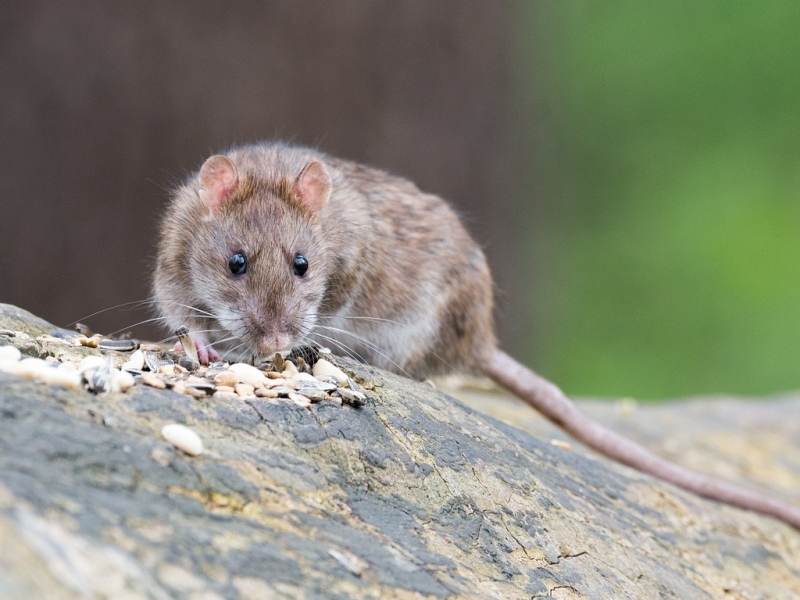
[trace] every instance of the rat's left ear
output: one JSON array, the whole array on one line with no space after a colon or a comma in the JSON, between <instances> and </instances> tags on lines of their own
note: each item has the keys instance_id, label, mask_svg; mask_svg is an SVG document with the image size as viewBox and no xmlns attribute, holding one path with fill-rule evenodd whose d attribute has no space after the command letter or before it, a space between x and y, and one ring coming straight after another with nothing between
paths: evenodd
<instances>
[{"instance_id":1,"label":"rat's left ear","mask_svg":"<svg viewBox=\"0 0 800 600\"><path fill-rule=\"evenodd\" d=\"M332 186L331 178L327 170L321 162L313 161L306 165L294 182L292 188L293 193L304 207L312 212L316 212L322 209L327 203L330 197Z\"/></svg>"}]
</instances>

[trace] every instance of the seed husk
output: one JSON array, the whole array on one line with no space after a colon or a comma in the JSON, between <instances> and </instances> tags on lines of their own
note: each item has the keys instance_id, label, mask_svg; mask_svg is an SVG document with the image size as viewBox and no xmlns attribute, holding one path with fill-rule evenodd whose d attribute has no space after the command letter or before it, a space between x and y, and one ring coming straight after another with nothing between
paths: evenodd
<instances>
[{"instance_id":1,"label":"seed husk","mask_svg":"<svg viewBox=\"0 0 800 600\"><path fill-rule=\"evenodd\" d=\"M182 326L175 331L175 334L183 347L187 357L199 364L199 359L197 350L193 340L189 334L188 327Z\"/></svg>"}]
</instances>

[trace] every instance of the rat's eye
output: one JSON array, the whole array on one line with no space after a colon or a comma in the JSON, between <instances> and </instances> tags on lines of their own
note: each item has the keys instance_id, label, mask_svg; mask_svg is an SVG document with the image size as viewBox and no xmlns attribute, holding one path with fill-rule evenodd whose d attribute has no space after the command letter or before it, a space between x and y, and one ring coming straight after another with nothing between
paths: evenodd
<instances>
[{"instance_id":1,"label":"rat's eye","mask_svg":"<svg viewBox=\"0 0 800 600\"><path fill-rule=\"evenodd\" d=\"M304 276L308 268L309 264L307 259L302 255L296 254L294 258L294 272L296 276L300 277Z\"/></svg>"},{"instance_id":2,"label":"rat's eye","mask_svg":"<svg viewBox=\"0 0 800 600\"><path fill-rule=\"evenodd\" d=\"M240 276L245 274L247 269L247 261L245 256L242 252L238 252L230 257L228 265L231 273L236 276Z\"/></svg>"}]
</instances>

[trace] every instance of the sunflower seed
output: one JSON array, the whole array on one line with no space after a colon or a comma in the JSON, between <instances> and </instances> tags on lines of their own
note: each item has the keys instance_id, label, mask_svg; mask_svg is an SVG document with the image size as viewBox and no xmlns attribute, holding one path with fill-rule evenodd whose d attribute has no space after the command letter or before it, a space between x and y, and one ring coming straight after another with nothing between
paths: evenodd
<instances>
[{"instance_id":1,"label":"sunflower seed","mask_svg":"<svg viewBox=\"0 0 800 600\"><path fill-rule=\"evenodd\" d=\"M350 389L339 387L336 391L342 398L346 402L354 406L359 406L363 405L364 401L366 400L366 396L362 393Z\"/></svg>"},{"instance_id":2,"label":"sunflower seed","mask_svg":"<svg viewBox=\"0 0 800 600\"><path fill-rule=\"evenodd\" d=\"M123 352L135 351L139 346L139 341L130 339L126 340L122 340L100 339L97 344L98 349L113 350Z\"/></svg>"},{"instance_id":3,"label":"sunflower seed","mask_svg":"<svg viewBox=\"0 0 800 600\"><path fill-rule=\"evenodd\" d=\"M200 366L199 362L188 357L181 357L178 362L178 365L183 368L190 372L196 372Z\"/></svg>"},{"instance_id":4,"label":"sunflower seed","mask_svg":"<svg viewBox=\"0 0 800 600\"><path fill-rule=\"evenodd\" d=\"M183 326L174 331L185 352L187 357L199 364L199 359L197 350L193 340L189 334L189 329Z\"/></svg>"},{"instance_id":5,"label":"sunflower seed","mask_svg":"<svg viewBox=\"0 0 800 600\"><path fill-rule=\"evenodd\" d=\"M159 358L157 353L152 351L144 351L144 363L148 370L152 372L157 372L159 367Z\"/></svg>"}]
</instances>

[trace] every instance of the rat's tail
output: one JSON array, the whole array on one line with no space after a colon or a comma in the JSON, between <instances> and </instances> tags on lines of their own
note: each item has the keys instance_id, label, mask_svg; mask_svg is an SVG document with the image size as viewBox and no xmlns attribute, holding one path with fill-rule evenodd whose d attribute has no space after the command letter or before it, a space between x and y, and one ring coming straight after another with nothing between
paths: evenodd
<instances>
[{"instance_id":1,"label":"rat's tail","mask_svg":"<svg viewBox=\"0 0 800 600\"><path fill-rule=\"evenodd\" d=\"M498 349L494 351L485 372L493 380L518 396L576 439L606 456L641 471L705 497L735 506L776 517L800 530L800 508L792 506L738 486L682 467L658 456L644 447L586 417L577 407L557 386L546 380Z\"/></svg>"}]
</instances>

